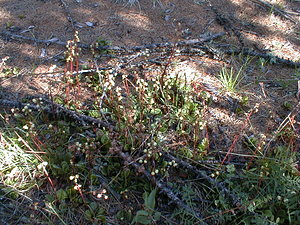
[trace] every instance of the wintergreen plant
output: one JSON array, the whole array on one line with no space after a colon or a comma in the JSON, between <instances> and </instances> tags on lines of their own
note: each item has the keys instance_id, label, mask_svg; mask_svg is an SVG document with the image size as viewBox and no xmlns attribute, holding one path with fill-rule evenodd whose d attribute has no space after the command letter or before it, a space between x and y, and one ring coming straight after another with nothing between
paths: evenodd
<instances>
[{"instance_id":1,"label":"wintergreen plant","mask_svg":"<svg viewBox=\"0 0 300 225\"><path fill-rule=\"evenodd\" d=\"M132 225L133 223L142 224L151 224L160 219L161 213L157 211L155 211L156 200L155 200L157 189L153 189L150 193L145 192L143 196L144 202L144 207L146 207L142 210L137 211L136 215L135 216L132 221Z\"/></svg>"}]
</instances>

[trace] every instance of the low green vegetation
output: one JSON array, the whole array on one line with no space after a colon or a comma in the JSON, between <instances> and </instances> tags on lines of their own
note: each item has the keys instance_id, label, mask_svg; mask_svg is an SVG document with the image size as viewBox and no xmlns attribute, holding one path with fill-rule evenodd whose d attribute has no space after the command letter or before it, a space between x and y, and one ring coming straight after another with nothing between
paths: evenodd
<instances>
[{"instance_id":1,"label":"low green vegetation","mask_svg":"<svg viewBox=\"0 0 300 225\"><path fill-rule=\"evenodd\" d=\"M75 75L78 59L76 41L69 46L66 63L69 69L64 76L64 95L52 97L57 104L53 104L43 98L26 98L19 107L12 107L1 112L0 149L0 172L1 176L0 203L0 221L15 224L246 224L297 224L300 219L300 179L296 164L298 153L295 146L297 134L293 126L293 117L289 117L289 121L268 139L264 134L247 136L243 141L237 154L229 154L236 143L234 140L229 150L213 148L209 121L207 117L208 110L215 103L212 95L197 81L189 81L185 75L168 73L169 62L157 76L135 76L110 70L96 70L87 74ZM232 69L221 69L220 79L224 87L231 92L235 91L243 76L244 66L236 72ZM80 91L83 87L92 94L89 104L84 104L80 99ZM257 108L254 106L240 115L249 118ZM249 105L248 97L242 97L241 105ZM292 105L286 105L287 110L292 110Z\"/></svg>"}]
</instances>

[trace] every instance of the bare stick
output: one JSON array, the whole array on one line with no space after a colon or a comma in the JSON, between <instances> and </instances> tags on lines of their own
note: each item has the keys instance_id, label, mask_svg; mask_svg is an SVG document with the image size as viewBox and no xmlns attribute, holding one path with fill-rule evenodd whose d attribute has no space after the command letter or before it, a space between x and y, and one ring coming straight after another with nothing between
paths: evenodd
<instances>
[{"instance_id":1,"label":"bare stick","mask_svg":"<svg viewBox=\"0 0 300 225\"><path fill-rule=\"evenodd\" d=\"M198 45L198 48L208 48L204 46L205 42L213 40L226 34L222 32L210 36L205 38L188 40L184 41L177 42L175 43L171 42L152 44L137 46L130 47L108 46L99 46L95 49L101 50L106 49L123 52L130 51L139 51L149 49L161 48L170 47L179 47L191 45ZM300 62L295 62L291 60L287 59L280 58L280 57L265 53L261 53L250 49L228 49L230 48L225 49L221 47L216 46L215 48L219 50L221 53L228 54L240 54L260 57L269 60L273 60L275 64L281 64L292 67L300 67ZM6 31L2 31L0 34L5 36L9 36L17 39L31 41L38 43L49 44L56 44L66 46L66 42L59 41L58 39L40 40L41 39L32 38L16 34ZM81 48L91 49L90 45L79 43L78 46Z\"/></svg>"},{"instance_id":2,"label":"bare stick","mask_svg":"<svg viewBox=\"0 0 300 225\"><path fill-rule=\"evenodd\" d=\"M138 171L142 172L149 180L154 182L159 189L165 194L179 207L184 209L192 215L193 215L198 219L200 223L198 224L206 224L203 220L203 219L200 213L192 209L187 205L179 198L177 197L175 193L160 181L159 181L147 171L145 170L141 170L141 166L132 159L128 154L129 153L124 153L120 147L116 146L118 144L114 143L113 146L115 151L123 160L126 164L126 162L131 165Z\"/></svg>"},{"instance_id":3,"label":"bare stick","mask_svg":"<svg viewBox=\"0 0 300 225\"><path fill-rule=\"evenodd\" d=\"M278 8L274 5L262 0L250 0L253 2L260 5L268 8L269 10L274 11L274 13L296 24L297 24L297 21L296 21L291 17L287 15L288 13Z\"/></svg>"},{"instance_id":4,"label":"bare stick","mask_svg":"<svg viewBox=\"0 0 300 225\"><path fill-rule=\"evenodd\" d=\"M45 98L42 100L48 104L47 106L40 106L32 104L19 102L20 101L15 101L4 99L0 99L0 106L4 107L13 108L17 108L22 109L26 106L28 107L26 108L36 111L40 111L40 110L52 115L65 116L66 116L75 120L79 122L84 126L88 124L96 125L99 127L104 127L113 130L115 129L113 125L95 118L81 114L71 110L67 109L61 105L55 103Z\"/></svg>"},{"instance_id":5,"label":"bare stick","mask_svg":"<svg viewBox=\"0 0 300 225\"><path fill-rule=\"evenodd\" d=\"M197 39L186 40L177 42L169 42L152 44L148 44L139 46L130 47L127 49L132 50L137 50L139 51L145 49L161 48L170 47L178 47L182 46L191 45L202 44L218 38L223 36L227 33L223 32L219 32L221 33L217 33L210 36Z\"/></svg>"},{"instance_id":6,"label":"bare stick","mask_svg":"<svg viewBox=\"0 0 300 225\"><path fill-rule=\"evenodd\" d=\"M67 45L67 42L64 42L57 39L56 38L45 40L34 38L29 37L12 33L8 31L1 31L0 34L6 36L7 36L18 39L23 40L29 41L37 43L48 44L55 44L65 46ZM114 46L100 46L96 48L100 50L106 49L115 50L121 50L120 47ZM77 45L81 48L91 49L91 46L86 44L80 43Z\"/></svg>"},{"instance_id":7,"label":"bare stick","mask_svg":"<svg viewBox=\"0 0 300 225\"><path fill-rule=\"evenodd\" d=\"M66 4L64 0L60 0L60 1L62 4L64 8L64 10L67 16L68 21L70 22L74 30L75 30L75 24L77 23L71 16L71 14L67 4Z\"/></svg>"},{"instance_id":8,"label":"bare stick","mask_svg":"<svg viewBox=\"0 0 300 225\"><path fill-rule=\"evenodd\" d=\"M300 62L296 62L288 59L286 59L266 53L262 53L249 49L235 50L237 49L220 49L220 51L226 54L241 54L246 55L259 57L263 58L267 60L272 60L273 62L273 64L281 64L292 67L300 67Z\"/></svg>"},{"instance_id":9,"label":"bare stick","mask_svg":"<svg viewBox=\"0 0 300 225\"><path fill-rule=\"evenodd\" d=\"M207 175L206 174L204 171L202 171L191 165L187 162L180 159L174 156L169 153L164 152L163 154L166 158L170 160L174 160L177 163L185 168L189 169L189 171L193 172L195 175L208 181L211 185L215 186L219 189L220 189L223 194L230 198L234 205L238 205L237 206L241 204L239 198L231 193L230 192L224 185L218 182L212 178Z\"/></svg>"},{"instance_id":10,"label":"bare stick","mask_svg":"<svg viewBox=\"0 0 300 225\"><path fill-rule=\"evenodd\" d=\"M170 47L178 47L188 45L202 44L218 38L223 36L226 34L223 32L219 33L217 33L207 37L196 39L180 41L181 42L170 42L149 44L137 46L128 47L110 46L99 46L95 49L103 50L106 49L111 50L122 51L120 50L131 51L139 51L147 49L161 48ZM8 31L2 31L0 34L4 35L23 40L32 41L37 43L50 44L54 44L66 46L68 44L65 42L63 42L56 39L43 40L34 38L27 37L22 35L15 34ZM89 49L91 48L91 46L86 44L80 43L79 43L78 47Z\"/></svg>"}]
</instances>

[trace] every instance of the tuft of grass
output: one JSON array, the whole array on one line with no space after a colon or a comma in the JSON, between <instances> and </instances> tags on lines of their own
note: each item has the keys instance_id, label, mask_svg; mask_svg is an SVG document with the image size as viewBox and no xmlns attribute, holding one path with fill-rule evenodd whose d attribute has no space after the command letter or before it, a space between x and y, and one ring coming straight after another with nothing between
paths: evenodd
<instances>
[{"instance_id":1,"label":"tuft of grass","mask_svg":"<svg viewBox=\"0 0 300 225\"><path fill-rule=\"evenodd\" d=\"M229 69L225 67L223 67L220 72L219 75L219 79L226 90L230 92L236 92L237 90L238 85L239 85L243 78L243 71L244 70L240 69L236 72L232 67Z\"/></svg>"},{"instance_id":2,"label":"tuft of grass","mask_svg":"<svg viewBox=\"0 0 300 225\"><path fill-rule=\"evenodd\" d=\"M31 194L32 189L38 188L41 180L43 180L44 175L44 171L39 169L43 164L36 156L34 151L27 148L30 144L23 139L20 135L24 131L22 127L17 130L12 128L6 121L6 117L2 114L0 114L0 199L2 200L0 203L0 216L4 221L0 221L0 222L16 222L16 218L20 218L17 220L21 223L25 223L31 221L29 213L24 214L25 210L29 210L28 206L33 202Z\"/></svg>"},{"instance_id":3,"label":"tuft of grass","mask_svg":"<svg viewBox=\"0 0 300 225\"><path fill-rule=\"evenodd\" d=\"M248 57L244 58L241 58L241 56L237 56L239 57L233 58L233 62L235 65L229 68L228 68L224 66L221 70L218 75L218 77L222 84L225 90L229 91L230 92L236 92L238 88L238 87L244 78L245 76L245 72L249 64L252 60L253 58ZM238 60L237 61L237 62L234 61Z\"/></svg>"},{"instance_id":4,"label":"tuft of grass","mask_svg":"<svg viewBox=\"0 0 300 225\"><path fill-rule=\"evenodd\" d=\"M2 184L12 188L16 191L19 192L25 191L31 187L36 185L36 177L42 173L36 169L40 163L36 156L32 152L24 150L24 144L18 135L17 131L12 131L9 127L5 127L0 130L0 172L1 176L0 181ZM5 118L0 114L2 120Z\"/></svg>"}]
</instances>

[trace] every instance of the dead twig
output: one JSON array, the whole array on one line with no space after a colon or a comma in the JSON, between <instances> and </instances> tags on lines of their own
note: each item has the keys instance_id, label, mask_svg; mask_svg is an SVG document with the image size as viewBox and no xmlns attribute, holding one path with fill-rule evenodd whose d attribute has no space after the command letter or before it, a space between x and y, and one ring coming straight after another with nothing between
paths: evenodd
<instances>
[{"instance_id":1,"label":"dead twig","mask_svg":"<svg viewBox=\"0 0 300 225\"><path fill-rule=\"evenodd\" d=\"M45 98L42 98L44 102L48 104L44 106L40 106L28 103L23 103L18 101L14 101L5 99L0 99L0 106L8 108L15 108L22 109L26 106L27 108L32 110L35 111L43 111L51 115L55 115L61 117L68 117L73 119L77 121L82 125L85 126L89 124L97 126L101 128L106 128L111 130L115 129L113 125L113 124L108 123L92 117L84 115L74 111L68 109L61 105L55 103Z\"/></svg>"},{"instance_id":2,"label":"dead twig","mask_svg":"<svg viewBox=\"0 0 300 225\"><path fill-rule=\"evenodd\" d=\"M297 24L297 20L296 22L292 17L288 15L288 12L286 12L280 9L274 5L265 1L261 0L251 0L252 2L260 5L264 7L270 9L268 10L272 11L276 14L296 24Z\"/></svg>"},{"instance_id":3,"label":"dead twig","mask_svg":"<svg viewBox=\"0 0 300 225\"><path fill-rule=\"evenodd\" d=\"M165 194L179 207L184 209L192 215L193 215L199 220L199 224L206 224L203 220L202 216L200 212L196 212L195 209L192 209L187 205L178 197L176 195L173 191L169 188L165 184L158 180L147 171L145 169L141 169L141 165L140 165L133 160L128 154L129 153L123 153L122 148L118 147L116 141L113 145L114 151L124 162L133 166L136 170L136 171L141 172L147 177L147 179L155 183L156 186Z\"/></svg>"},{"instance_id":4,"label":"dead twig","mask_svg":"<svg viewBox=\"0 0 300 225\"><path fill-rule=\"evenodd\" d=\"M245 55L258 57L263 58L270 61L274 64L280 64L291 67L295 68L296 67L300 67L300 62L296 62L291 60L282 58L277 56L275 56L269 53L264 53L258 52L254 50L250 49L232 49L226 48L228 49L220 48L220 51L226 54L234 55L239 54Z\"/></svg>"},{"instance_id":5,"label":"dead twig","mask_svg":"<svg viewBox=\"0 0 300 225\"><path fill-rule=\"evenodd\" d=\"M145 49L164 48L168 47L172 48L177 47L200 44L200 45L204 43L221 37L225 35L227 33L223 32L218 33L214 34L213 34L209 36L197 39L186 40L173 43L174 42L157 43L131 47L128 48L129 50L138 51Z\"/></svg>"},{"instance_id":6,"label":"dead twig","mask_svg":"<svg viewBox=\"0 0 300 225\"><path fill-rule=\"evenodd\" d=\"M197 39L188 40L180 41L175 43L171 42L159 43L149 44L137 46L128 47L110 46L104 46L100 45L95 49L99 50L103 50L128 51L139 51L149 49L161 48L172 47L177 47L191 45L202 44L218 38L223 36L225 35L224 31L219 33L213 34L210 36L205 37ZM60 41L56 38L45 40L38 39L12 33L8 31L1 31L1 35L7 36L18 39L23 40L46 44L54 44L66 46L67 42ZM92 47L89 45L83 43L79 43L78 46L81 48L91 49Z\"/></svg>"},{"instance_id":7,"label":"dead twig","mask_svg":"<svg viewBox=\"0 0 300 225\"><path fill-rule=\"evenodd\" d=\"M1 35L6 36L17 39L22 40L29 41L37 43L46 44L53 44L65 46L67 45L67 42L60 41L59 39L55 38L45 40L34 38L29 37L17 34L15 34L5 30L0 32ZM96 48L96 49L101 50L105 50L103 49L110 50L117 50L115 51L121 50L121 48L116 46L101 46L101 45ZM81 43L80 44L79 42L78 47L87 49L91 49L92 47L89 45Z\"/></svg>"},{"instance_id":8,"label":"dead twig","mask_svg":"<svg viewBox=\"0 0 300 225\"><path fill-rule=\"evenodd\" d=\"M29 37L12 33L4 30L5 31L1 31L0 35L7 36L13 38L22 40L31 41L36 43L49 44L54 44L66 46L68 44L65 42L59 41L59 39L55 38L50 39L46 40L43 40Z\"/></svg>"},{"instance_id":9,"label":"dead twig","mask_svg":"<svg viewBox=\"0 0 300 225\"><path fill-rule=\"evenodd\" d=\"M233 26L231 20L225 16L220 13L219 10L218 10L212 5L210 1L208 1L208 4L211 9L215 14L216 16L216 20L220 25L224 27L225 31L229 33L232 32L236 37L240 43L242 48L243 47L245 46L245 45L242 34L241 33L238 29Z\"/></svg>"},{"instance_id":10,"label":"dead twig","mask_svg":"<svg viewBox=\"0 0 300 225\"><path fill-rule=\"evenodd\" d=\"M68 6L65 2L64 0L60 0L60 1L62 4L65 12L67 16L68 21L71 23L73 29L75 30L75 26L77 22L72 18L71 13Z\"/></svg>"},{"instance_id":11,"label":"dead twig","mask_svg":"<svg viewBox=\"0 0 300 225\"><path fill-rule=\"evenodd\" d=\"M229 191L223 184L218 182L212 178L207 175L204 171L202 171L191 165L189 163L178 158L169 153L165 152L162 154L168 159L172 161L173 160L181 166L187 169L191 172L195 174L199 178L203 178L208 181L211 185L217 187L221 192L221 193L230 198L230 199L234 205L238 206L242 203L240 203L240 199Z\"/></svg>"},{"instance_id":12,"label":"dead twig","mask_svg":"<svg viewBox=\"0 0 300 225\"><path fill-rule=\"evenodd\" d=\"M277 138L280 133L288 124L291 124L291 118L297 116L295 115L299 115L300 109L300 102L298 102L298 103L291 111L281 123L277 129L274 133L274 134L267 144L265 146L263 152L265 157L270 147L272 142Z\"/></svg>"},{"instance_id":13,"label":"dead twig","mask_svg":"<svg viewBox=\"0 0 300 225\"><path fill-rule=\"evenodd\" d=\"M164 48L169 47L179 47L192 45L195 48L201 49L204 51L209 51L208 47L204 45L205 43L225 35L222 31L221 33L217 33L207 37L198 39L187 40L174 43L170 42L162 43L150 44L138 46L129 47L109 46L99 46L95 49L102 50L112 50L120 52L140 51L148 49ZM300 67L300 62L296 62L288 59L284 59L277 56L271 54L258 52L254 50L245 48L241 49L234 49L230 46L225 48L221 45L222 46L212 46L215 48L221 53L230 55L235 54L240 54L259 57L263 58L267 60L272 60L272 64L282 64L291 67ZM56 38L46 40L42 40L28 37L12 33L8 31L2 31L0 34L4 36L7 36L18 39L23 40L46 44L54 44L66 46L67 43L60 41ZM78 46L81 48L91 49L90 45L79 43ZM201 55L203 54L200 52L194 52Z\"/></svg>"}]
</instances>

